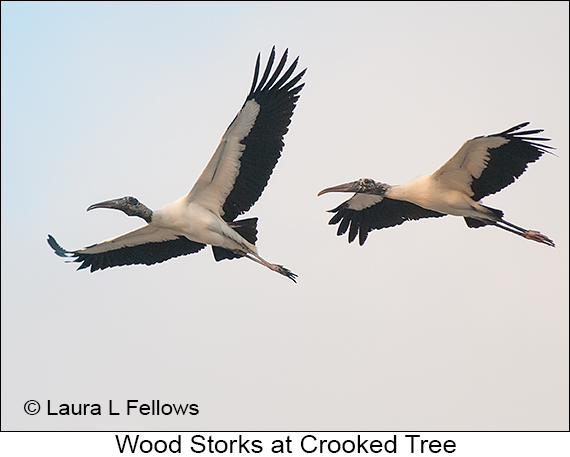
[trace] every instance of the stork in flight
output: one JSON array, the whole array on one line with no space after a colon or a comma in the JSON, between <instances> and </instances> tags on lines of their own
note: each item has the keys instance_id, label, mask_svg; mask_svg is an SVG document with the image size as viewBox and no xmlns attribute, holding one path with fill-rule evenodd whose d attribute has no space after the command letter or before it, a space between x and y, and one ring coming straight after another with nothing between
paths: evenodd
<instances>
[{"instance_id":1,"label":"stork in flight","mask_svg":"<svg viewBox=\"0 0 570 457\"><path fill-rule=\"evenodd\" d=\"M298 84L307 69L292 77L298 62L298 56L281 76L287 60L287 49L271 75L271 71L275 58L275 47L273 47L264 72L259 81L260 54L257 58L252 86L241 109L223 135L217 148L206 167L188 194L156 211L151 210L135 198L129 196L94 204L88 207L87 211L97 208L108 208L121 210L129 216L137 216L145 220L146 225L120 236L74 251L64 250L52 236L48 234L48 242L58 256L72 258L81 264L78 269L90 268L92 272L110 267L137 264L152 265L172 258L197 252L211 244L216 261L245 257L263 265L296 282L297 275L281 265L269 263L259 255L255 245L257 238L257 218L234 220L240 215L249 210L261 195L279 158L284 145L283 139L288 129L299 94L304 84Z\"/></svg>"},{"instance_id":2,"label":"stork in flight","mask_svg":"<svg viewBox=\"0 0 570 457\"><path fill-rule=\"evenodd\" d=\"M528 164L537 160L552 147L539 143L550 139L531 136L544 130L519 131L530 123L526 122L497 134L477 137L465 142L455 155L434 173L414 179L403 185L388 185L368 178L324 189L317 196L330 192L355 192L354 196L329 212L335 213L329 222L330 226L340 223L336 235L343 235L348 230L348 239L350 243L359 235L359 244L363 245L370 231L399 225L406 221L448 215L463 216L469 228L477 228L485 226L495 226L528 239L554 247L554 241L537 231L524 229L503 219L503 211L480 204L482 198L495 193L514 182L526 169Z\"/></svg>"}]
</instances>

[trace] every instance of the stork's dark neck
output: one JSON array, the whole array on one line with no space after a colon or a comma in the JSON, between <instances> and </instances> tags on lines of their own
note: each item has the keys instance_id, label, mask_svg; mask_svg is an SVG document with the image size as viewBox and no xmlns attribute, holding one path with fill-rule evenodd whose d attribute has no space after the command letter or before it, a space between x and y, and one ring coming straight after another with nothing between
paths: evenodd
<instances>
[{"instance_id":1,"label":"stork's dark neck","mask_svg":"<svg viewBox=\"0 0 570 457\"><path fill-rule=\"evenodd\" d=\"M152 222L153 211L147 207L147 206L140 202L134 197L128 196L121 198L102 202L94 204L87 208L87 211L98 208L102 208L117 209L122 211L129 216L135 216L140 217L148 223Z\"/></svg>"},{"instance_id":2,"label":"stork's dark neck","mask_svg":"<svg viewBox=\"0 0 570 457\"><path fill-rule=\"evenodd\" d=\"M359 188L358 193L364 193L373 195L377 195L384 196L388 190L388 189L393 187L388 184L380 182L377 182L369 178L363 178L358 181Z\"/></svg>"}]
</instances>

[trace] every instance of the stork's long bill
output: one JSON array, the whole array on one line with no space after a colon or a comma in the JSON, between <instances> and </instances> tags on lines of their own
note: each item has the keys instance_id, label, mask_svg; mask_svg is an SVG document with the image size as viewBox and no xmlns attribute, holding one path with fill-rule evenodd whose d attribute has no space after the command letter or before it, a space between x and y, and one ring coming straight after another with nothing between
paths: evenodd
<instances>
[{"instance_id":1,"label":"stork's long bill","mask_svg":"<svg viewBox=\"0 0 570 457\"><path fill-rule=\"evenodd\" d=\"M320 196L326 193L337 192L362 193L366 193L372 195L384 195L387 189L387 185L383 183L377 183L373 180L369 178L365 178L359 180L323 189L316 196Z\"/></svg>"},{"instance_id":2,"label":"stork's long bill","mask_svg":"<svg viewBox=\"0 0 570 457\"><path fill-rule=\"evenodd\" d=\"M188 194L154 212L132 196L99 202L88 207L88 211L99 208L118 209L128 215L142 218L147 224L123 235L74 251L68 251L61 247L52 236L48 234L48 242L56 254L80 263L79 269L90 268L92 272L116 266L138 264L152 265L176 257L196 253L210 244L216 261L245 257L295 281L297 275L281 265L268 262L260 256L255 245L257 238L257 218L235 219L251 208L261 195L281 155L284 142L300 92L304 85L301 80L306 70L294 74L298 63L298 57L286 68L288 50L284 52L274 70L275 52L273 47L264 71L260 74L260 54L256 61L252 85L243 105L223 135L218 146L206 167Z\"/></svg>"},{"instance_id":3,"label":"stork's long bill","mask_svg":"<svg viewBox=\"0 0 570 457\"><path fill-rule=\"evenodd\" d=\"M337 192L351 192L356 193L359 189L357 185L358 181L354 181L354 182L347 183L323 189L316 196L320 196L326 193Z\"/></svg>"}]
</instances>

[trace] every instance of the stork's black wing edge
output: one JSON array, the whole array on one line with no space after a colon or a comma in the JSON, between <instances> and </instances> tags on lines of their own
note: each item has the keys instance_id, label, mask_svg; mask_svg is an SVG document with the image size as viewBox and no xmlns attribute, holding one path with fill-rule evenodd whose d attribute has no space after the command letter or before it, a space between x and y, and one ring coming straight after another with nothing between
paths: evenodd
<instances>
[{"instance_id":1,"label":"stork's black wing edge","mask_svg":"<svg viewBox=\"0 0 570 457\"><path fill-rule=\"evenodd\" d=\"M305 73L306 69L292 77L298 63L298 58L281 74L286 65L288 51L286 50L271 75L271 71L275 58L275 46L272 51L262 77L258 83L259 63L258 57L252 86L244 104L251 100L259 104L259 112L248 135L240 142L246 147L240 159L240 170L235 183L223 206L224 220L232 221L239 215L247 211L258 200L267 184L273 170L279 159L284 146L284 137L288 130L295 107L304 84L298 84Z\"/></svg>"},{"instance_id":2,"label":"stork's black wing edge","mask_svg":"<svg viewBox=\"0 0 570 457\"><path fill-rule=\"evenodd\" d=\"M445 216L445 214L423 208L410 202L395 200L388 198L384 198L383 200L369 207L360 210L350 209L349 204L350 200L329 211L335 213L328 223L331 225L339 224L337 235L340 236L349 231L348 238L349 243L353 242L357 235L359 236L359 244L362 246L366 240L369 232L374 230L396 226L410 220L416 220L424 218L439 217Z\"/></svg>"},{"instance_id":3,"label":"stork's black wing edge","mask_svg":"<svg viewBox=\"0 0 570 457\"><path fill-rule=\"evenodd\" d=\"M55 254L61 257L68 257L73 256L73 253L66 250L59 245L55 239L51 234L48 234L48 236L47 241L51 248L54 250Z\"/></svg>"},{"instance_id":4,"label":"stork's black wing edge","mask_svg":"<svg viewBox=\"0 0 570 457\"><path fill-rule=\"evenodd\" d=\"M550 149L556 149L542 143L551 139L532 136L541 133L542 129L519 131L530 123L526 122L490 136L501 137L509 141L496 148L489 150L489 159L486 167L479 178L474 178L471 186L474 193L473 200L478 201L484 197L495 193L511 184L525 172L528 164L536 161L546 152L551 153Z\"/></svg>"},{"instance_id":5,"label":"stork's black wing edge","mask_svg":"<svg viewBox=\"0 0 570 457\"><path fill-rule=\"evenodd\" d=\"M73 262L80 262L81 264L77 269L81 269L90 268L91 272L105 269L110 267L139 264L152 265L156 263L160 263L172 258L195 253L204 248L206 244L191 241L184 237L177 237L176 239L159 242L155 242L122 248L91 254L81 251L68 251L62 248L52 236L48 235L48 243L57 256L64 257L73 258Z\"/></svg>"}]
</instances>

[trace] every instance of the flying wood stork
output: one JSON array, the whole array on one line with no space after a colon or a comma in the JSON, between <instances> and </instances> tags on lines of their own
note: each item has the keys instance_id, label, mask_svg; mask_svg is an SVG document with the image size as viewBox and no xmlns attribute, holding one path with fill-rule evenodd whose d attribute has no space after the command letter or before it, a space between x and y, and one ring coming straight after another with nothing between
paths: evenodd
<instances>
[{"instance_id":1,"label":"flying wood stork","mask_svg":"<svg viewBox=\"0 0 570 457\"><path fill-rule=\"evenodd\" d=\"M78 269L90 268L92 272L110 267L135 264L152 265L172 258L197 252L211 244L216 261L245 257L285 276L296 282L297 275L281 265L269 263L258 254L255 244L257 237L257 218L234 220L240 215L250 209L262 193L279 158L284 145L283 139L288 129L299 94L304 84L298 84L307 69L292 77L298 62L298 56L281 76L287 60L288 49L285 51L274 72L270 74L276 57L274 46L263 74L259 81L260 54L257 58L252 85L243 106L225 132L214 154L189 193L159 210L153 211L131 196L94 204L88 207L87 211L97 208L108 208L121 210L129 216L138 216L146 221L147 225L122 235L73 252L64 249L48 234L48 242L58 256L72 258L81 264Z\"/></svg>"},{"instance_id":2,"label":"flying wood stork","mask_svg":"<svg viewBox=\"0 0 570 457\"><path fill-rule=\"evenodd\" d=\"M349 231L348 238L351 243L359 234L359 244L363 245L370 231L399 225L406 221L448 215L463 216L469 228L477 228L489 225L497 227L531 240L554 247L554 242L539 232L522 228L504 220L502 211L482 205L479 201L484 197L497 192L514 182L527 169L527 164L538 160L551 147L538 142L550 140L531 136L544 130L519 131L530 123L526 122L497 134L477 137L465 142L455 155L434 173L414 179L403 185L389 185L366 178L353 182L324 189L317 196L330 192L355 192L354 196L328 212L335 213L329 222L330 226L340 223L337 232L339 236Z\"/></svg>"}]
</instances>

